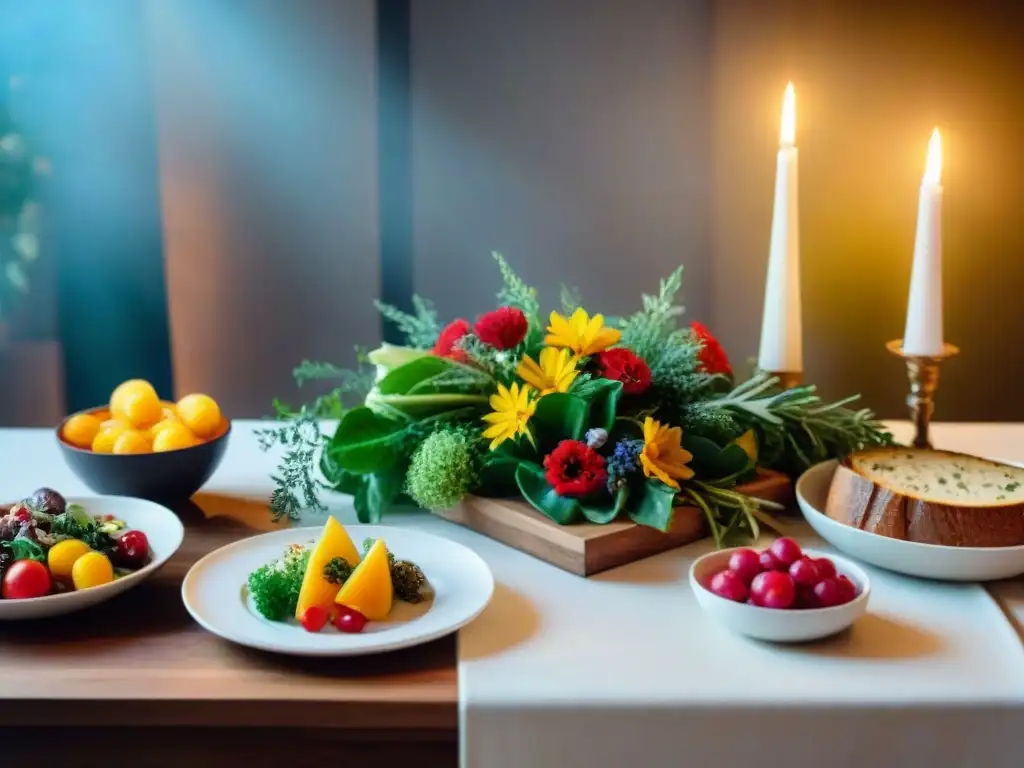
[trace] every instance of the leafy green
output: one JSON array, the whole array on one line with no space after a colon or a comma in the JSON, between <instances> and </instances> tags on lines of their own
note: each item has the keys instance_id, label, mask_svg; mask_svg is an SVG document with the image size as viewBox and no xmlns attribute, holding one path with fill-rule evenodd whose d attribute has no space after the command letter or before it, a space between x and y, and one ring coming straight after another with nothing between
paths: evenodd
<instances>
[{"instance_id":1,"label":"leafy green","mask_svg":"<svg viewBox=\"0 0 1024 768\"><path fill-rule=\"evenodd\" d=\"M284 621L294 616L305 571L310 559L311 551L307 549L296 555L294 550L288 550L282 560L267 564L257 569L248 576L247 584L249 593L259 613L266 618L273 621Z\"/></svg>"},{"instance_id":2,"label":"leafy green","mask_svg":"<svg viewBox=\"0 0 1024 768\"><path fill-rule=\"evenodd\" d=\"M500 252L492 252L492 256L497 263L503 280L503 286L497 295L498 304L518 308L523 312L531 326L535 327L539 325L540 317L540 308L535 289L529 286L516 274Z\"/></svg>"},{"instance_id":3,"label":"leafy green","mask_svg":"<svg viewBox=\"0 0 1024 768\"><path fill-rule=\"evenodd\" d=\"M630 515L633 522L651 527L664 532L668 530L673 518L673 507L676 491L663 483L651 480L643 484L638 503Z\"/></svg>"},{"instance_id":4,"label":"leafy green","mask_svg":"<svg viewBox=\"0 0 1024 768\"><path fill-rule=\"evenodd\" d=\"M323 571L323 576L326 581L340 586L346 581L351 574L354 568L348 561L340 557L331 558L324 566Z\"/></svg>"},{"instance_id":5,"label":"leafy green","mask_svg":"<svg viewBox=\"0 0 1024 768\"><path fill-rule=\"evenodd\" d=\"M14 560L33 560L45 563L47 560L47 555L45 550L40 544L25 536L19 536L4 544L9 550Z\"/></svg>"},{"instance_id":6,"label":"leafy green","mask_svg":"<svg viewBox=\"0 0 1024 768\"><path fill-rule=\"evenodd\" d=\"M401 457L401 443L404 424L381 416L367 406L361 406L347 412L341 421L327 449L330 459L343 469L356 474L370 474L394 464Z\"/></svg>"},{"instance_id":7,"label":"leafy green","mask_svg":"<svg viewBox=\"0 0 1024 768\"><path fill-rule=\"evenodd\" d=\"M621 344L627 347L650 363L658 356L667 336L676 328L676 319L684 313L684 307L675 303L675 297L682 285L682 265L660 282L658 296L642 295L643 309L622 322Z\"/></svg>"},{"instance_id":8,"label":"leafy green","mask_svg":"<svg viewBox=\"0 0 1024 768\"><path fill-rule=\"evenodd\" d=\"M110 535L99 530L99 524L81 507L77 505L69 505L65 512L54 517L50 531L55 536L78 539L86 543L93 549L108 555L116 549L116 542Z\"/></svg>"},{"instance_id":9,"label":"leafy green","mask_svg":"<svg viewBox=\"0 0 1024 768\"><path fill-rule=\"evenodd\" d=\"M539 450L543 454L549 452L562 440L581 440L585 430L589 404L581 398L565 393L551 393L539 400L534 414L529 423Z\"/></svg>"},{"instance_id":10,"label":"leafy green","mask_svg":"<svg viewBox=\"0 0 1024 768\"><path fill-rule=\"evenodd\" d=\"M515 476L516 481L523 498L539 511L558 523L563 525L575 522L580 512L580 505L575 498L559 496L547 481L543 470L537 465L524 462L517 466Z\"/></svg>"},{"instance_id":11,"label":"leafy green","mask_svg":"<svg viewBox=\"0 0 1024 768\"><path fill-rule=\"evenodd\" d=\"M385 319L393 323L405 337L409 345L416 348L428 349L434 346L440 333L441 329L433 303L414 294L411 301L415 313L411 314L403 311L392 305L375 300L374 305Z\"/></svg>"}]
</instances>

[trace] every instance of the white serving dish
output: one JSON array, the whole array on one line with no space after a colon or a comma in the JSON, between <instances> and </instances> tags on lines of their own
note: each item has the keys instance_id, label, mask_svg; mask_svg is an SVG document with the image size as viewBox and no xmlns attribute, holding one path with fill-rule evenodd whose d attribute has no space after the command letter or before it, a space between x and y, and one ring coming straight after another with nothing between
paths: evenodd
<instances>
[{"instance_id":1,"label":"white serving dish","mask_svg":"<svg viewBox=\"0 0 1024 768\"><path fill-rule=\"evenodd\" d=\"M835 565L837 574L845 575L857 586L858 594L851 602L839 606L811 609L775 609L735 602L714 594L708 587L714 574L726 568L734 548L711 552L696 560L690 568L689 582L701 608L714 619L733 631L756 639L779 642L804 642L831 636L851 626L866 610L870 595L870 581L864 570L849 560L832 554L810 549L804 549L806 555L813 558L828 557Z\"/></svg>"},{"instance_id":2,"label":"white serving dish","mask_svg":"<svg viewBox=\"0 0 1024 768\"><path fill-rule=\"evenodd\" d=\"M138 585L158 571L177 551L184 539L184 529L180 520L171 510L155 502L125 496L94 496L90 497L67 497L67 504L79 504L91 515L110 514L123 521L131 528L140 530L148 538L152 561L141 569L107 584L83 590L29 599L0 599L0 620L16 620L46 618L75 612L106 601Z\"/></svg>"},{"instance_id":3,"label":"white serving dish","mask_svg":"<svg viewBox=\"0 0 1024 768\"><path fill-rule=\"evenodd\" d=\"M906 541L883 536L846 525L830 518L824 512L831 483L838 462L831 460L812 467L800 477L796 485L796 495L799 506L806 520L819 535L842 552L876 566L911 576L948 581L985 581L1009 578L1024 573L1024 546L983 548L943 546Z\"/></svg>"},{"instance_id":4,"label":"white serving dish","mask_svg":"<svg viewBox=\"0 0 1024 768\"><path fill-rule=\"evenodd\" d=\"M388 620L368 623L361 634L343 634L329 625L319 633L309 633L296 623L272 622L259 614L248 595L246 585L249 573L277 558L293 543L310 545L322 534L322 527L286 529L244 539L217 550L198 561L187 574L182 585L182 596L188 612L205 629L231 642L261 650L298 656L346 656L376 653L422 644L456 631L479 615L489 602L495 585L487 564L476 553L457 542L414 530L378 525L350 525L345 527L357 545L367 537L382 537L394 556L418 564L435 592L432 601L414 606L397 601Z\"/></svg>"}]
</instances>

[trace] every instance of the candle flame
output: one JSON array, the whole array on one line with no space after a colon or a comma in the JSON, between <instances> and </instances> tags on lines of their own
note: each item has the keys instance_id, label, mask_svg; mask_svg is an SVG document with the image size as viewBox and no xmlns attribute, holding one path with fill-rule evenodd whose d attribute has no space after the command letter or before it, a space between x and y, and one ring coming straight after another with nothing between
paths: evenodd
<instances>
[{"instance_id":1,"label":"candle flame","mask_svg":"<svg viewBox=\"0 0 1024 768\"><path fill-rule=\"evenodd\" d=\"M938 185L940 182L942 163L942 152L940 135L937 128L935 128L929 142L924 180L931 184Z\"/></svg>"},{"instance_id":2,"label":"candle flame","mask_svg":"<svg viewBox=\"0 0 1024 768\"><path fill-rule=\"evenodd\" d=\"M780 138L780 146L795 146L795 93L793 83L789 82L786 88L784 98L781 121Z\"/></svg>"}]
</instances>

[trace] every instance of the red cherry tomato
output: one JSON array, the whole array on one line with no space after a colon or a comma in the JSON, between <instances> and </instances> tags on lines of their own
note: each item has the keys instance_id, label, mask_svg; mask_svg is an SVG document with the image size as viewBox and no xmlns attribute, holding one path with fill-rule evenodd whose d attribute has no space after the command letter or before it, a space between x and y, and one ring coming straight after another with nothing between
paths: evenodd
<instances>
[{"instance_id":1,"label":"red cherry tomato","mask_svg":"<svg viewBox=\"0 0 1024 768\"><path fill-rule=\"evenodd\" d=\"M6 599L27 599L40 597L49 593L51 586L51 580L47 567L40 562L30 560L18 560L9 567L4 575L2 583L2 597Z\"/></svg>"},{"instance_id":2,"label":"red cherry tomato","mask_svg":"<svg viewBox=\"0 0 1024 768\"><path fill-rule=\"evenodd\" d=\"M810 558L806 557L801 557L790 565L788 573L797 585L812 587L821 580L816 562Z\"/></svg>"},{"instance_id":3,"label":"red cherry tomato","mask_svg":"<svg viewBox=\"0 0 1024 768\"><path fill-rule=\"evenodd\" d=\"M789 537L782 537L773 541L769 549L776 559L788 567L802 556L802 552L797 542L793 539Z\"/></svg>"},{"instance_id":4,"label":"red cherry tomato","mask_svg":"<svg viewBox=\"0 0 1024 768\"><path fill-rule=\"evenodd\" d=\"M728 569L736 573L745 585L749 585L752 580L762 569L758 553L754 550L750 548L739 548L730 555L728 562Z\"/></svg>"},{"instance_id":5,"label":"red cherry tomato","mask_svg":"<svg viewBox=\"0 0 1024 768\"><path fill-rule=\"evenodd\" d=\"M741 576L734 570L724 570L715 574L712 578L709 585L710 591L723 598L737 602L746 602L748 595L748 589Z\"/></svg>"},{"instance_id":6,"label":"red cherry tomato","mask_svg":"<svg viewBox=\"0 0 1024 768\"><path fill-rule=\"evenodd\" d=\"M762 571L788 571L788 566L777 559L770 550L766 549L759 553L759 563Z\"/></svg>"},{"instance_id":7,"label":"red cherry tomato","mask_svg":"<svg viewBox=\"0 0 1024 768\"><path fill-rule=\"evenodd\" d=\"M818 605L823 608L831 607L843 604L846 600L846 592L843 586L834 578L829 577L821 580L814 588L814 593L817 599Z\"/></svg>"},{"instance_id":8,"label":"red cherry tomato","mask_svg":"<svg viewBox=\"0 0 1024 768\"><path fill-rule=\"evenodd\" d=\"M329 615L328 611L320 606L315 605L309 607L302 616L301 621L301 625L306 631L315 633L321 631L328 621Z\"/></svg>"},{"instance_id":9,"label":"red cherry tomato","mask_svg":"<svg viewBox=\"0 0 1024 768\"><path fill-rule=\"evenodd\" d=\"M836 569L834 563L827 557L816 558L815 562L819 573L819 579L832 578L836 576Z\"/></svg>"},{"instance_id":10,"label":"red cherry tomato","mask_svg":"<svg viewBox=\"0 0 1024 768\"><path fill-rule=\"evenodd\" d=\"M129 568L138 568L145 565L149 557L149 550L148 539L142 531L136 530L128 530L117 539L117 560L119 564Z\"/></svg>"},{"instance_id":11,"label":"red cherry tomato","mask_svg":"<svg viewBox=\"0 0 1024 768\"><path fill-rule=\"evenodd\" d=\"M793 605L796 595L795 585L789 574L777 571L765 571L755 577L750 588L750 594L756 604L766 608L787 609Z\"/></svg>"},{"instance_id":12,"label":"red cherry tomato","mask_svg":"<svg viewBox=\"0 0 1024 768\"><path fill-rule=\"evenodd\" d=\"M360 612L345 606L339 606L338 612L334 619L333 623L341 632L348 633L358 633L362 631L367 622L366 617Z\"/></svg>"}]
</instances>

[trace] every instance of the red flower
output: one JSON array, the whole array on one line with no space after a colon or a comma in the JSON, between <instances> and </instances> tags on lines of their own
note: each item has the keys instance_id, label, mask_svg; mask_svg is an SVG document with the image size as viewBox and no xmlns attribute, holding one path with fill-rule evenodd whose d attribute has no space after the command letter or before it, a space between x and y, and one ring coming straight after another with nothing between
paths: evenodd
<instances>
[{"instance_id":1,"label":"red flower","mask_svg":"<svg viewBox=\"0 0 1024 768\"><path fill-rule=\"evenodd\" d=\"M519 309L505 306L483 315L476 321L474 332L481 341L499 350L506 350L514 348L525 338L528 328L527 320L523 312Z\"/></svg>"},{"instance_id":2,"label":"red flower","mask_svg":"<svg viewBox=\"0 0 1024 768\"><path fill-rule=\"evenodd\" d=\"M732 378L733 372L729 360L722 346L704 325L699 322L695 321L690 326L697 339L703 344L699 355L700 369L707 373L714 374L722 374Z\"/></svg>"},{"instance_id":3,"label":"red flower","mask_svg":"<svg viewBox=\"0 0 1024 768\"><path fill-rule=\"evenodd\" d=\"M603 487L607 479L604 458L584 443L576 440L562 440L552 452L545 457L543 464L546 471L546 479L559 496L575 497L588 495Z\"/></svg>"},{"instance_id":4,"label":"red flower","mask_svg":"<svg viewBox=\"0 0 1024 768\"><path fill-rule=\"evenodd\" d=\"M461 362L466 363L468 359L464 351L454 346L457 342L470 332L470 326L467 320L459 318L449 323L441 332L432 351L434 355L451 359Z\"/></svg>"},{"instance_id":5,"label":"red flower","mask_svg":"<svg viewBox=\"0 0 1024 768\"><path fill-rule=\"evenodd\" d=\"M622 382L624 394L641 394L647 390L651 382L651 372L645 361L640 357L627 348L620 347L606 350L599 354L597 363L603 377Z\"/></svg>"}]
</instances>

